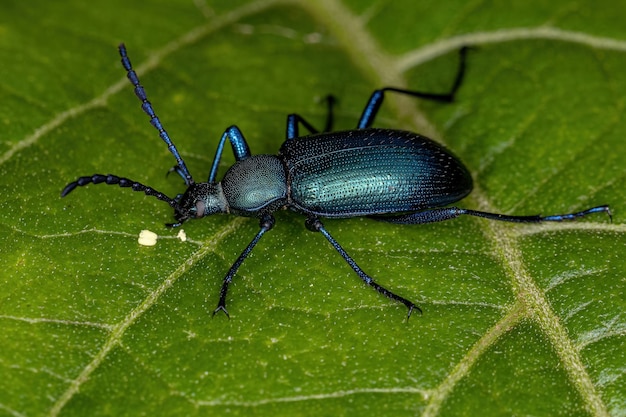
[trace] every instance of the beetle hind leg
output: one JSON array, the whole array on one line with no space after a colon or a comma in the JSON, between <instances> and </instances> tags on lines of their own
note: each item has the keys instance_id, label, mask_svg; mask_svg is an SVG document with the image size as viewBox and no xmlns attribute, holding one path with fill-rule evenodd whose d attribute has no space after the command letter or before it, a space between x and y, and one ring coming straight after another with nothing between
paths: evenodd
<instances>
[{"instance_id":1,"label":"beetle hind leg","mask_svg":"<svg viewBox=\"0 0 626 417\"><path fill-rule=\"evenodd\" d=\"M612 219L611 211L608 205L603 205L586 209L582 211L571 213L544 216L538 215L509 215L465 209L456 207L450 207L429 209L397 216L384 217L376 216L367 216L380 221L398 224L422 224L438 222L452 219L462 215L466 215L485 218L485 219L517 223L531 223L554 222L572 221L596 213L605 213Z\"/></svg>"},{"instance_id":2,"label":"beetle hind leg","mask_svg":"<svg viewBox=\"0 0 626 417\"><path fill-rule=\"evenodd\" d=\"M370 127L373 123L376 116L383 102L385 92L393 92L412 96L418 98L446 103L452 102L464 79L466 67L466 58L469 47L465 46L459 50L459 62L454 82L449 91L445 93L436 93L424 92L393 87L386 87L374 91L371 95L364 109L357 125L358 130Z\"/></svg>"}]
</instances>

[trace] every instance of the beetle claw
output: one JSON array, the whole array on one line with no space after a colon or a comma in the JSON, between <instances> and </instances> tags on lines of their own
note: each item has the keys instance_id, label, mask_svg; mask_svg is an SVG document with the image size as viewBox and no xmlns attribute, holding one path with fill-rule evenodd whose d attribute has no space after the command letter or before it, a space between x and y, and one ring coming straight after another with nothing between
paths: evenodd
<instances>
[{"instance_id":1,"label":"beetle claw","mask_svg":"<svg viewBox=\"0 0 626 417\"><path fill-rule=\"evenodd\" d=\"M218 307L213 311L212 316L215 316L219 311L223 311L227 318L230 319L230 316L224 305L218 305Z\"/></svg>"},{"instance_id":2,"label":"beetle claw","mask_svg":"<svg viewBox=\"0 0 626 417\"><path fill-rule=\"evenodd\" d=\"M414 310L415 310L421 315L423 314L421 309L416 305L412 303L408 304L407 303L408 310L407 319L407 323L410 318L410 317Z\"/></svg>"}]
</instances>

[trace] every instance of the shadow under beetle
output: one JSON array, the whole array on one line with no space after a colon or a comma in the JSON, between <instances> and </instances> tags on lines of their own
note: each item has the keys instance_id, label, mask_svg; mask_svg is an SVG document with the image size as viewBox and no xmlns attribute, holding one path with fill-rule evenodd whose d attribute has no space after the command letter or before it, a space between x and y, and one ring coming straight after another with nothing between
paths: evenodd
<instances>
[{"instance_id":1,"label":"shadow under beetle","mask_svg":"<svg viewBox=\"0 0 626 417\"><path fill-rule=\"evenodd\" d=\"M451 102L464 77L467 48L461 48L458 70L451 90L443 95L386 87L372 93L354 130L331 132L333 97L328 98L328 118L323 134L297 114L287 116L286 139L277 155L251 155L247 142L237 126L230 126L221 137L207 182L196 183L152 107L127 55L124 44L118 47L122 63L146 114L178 163L172 170L183 178L188 190L173 199L139 182L118 176L97 174L81 177L67 185L61 193L62 198L79 186L102 183L127 187L166 202L173 208L176 223L166 225L177 228L186 220L221 213L260 218L260 230L239 256L224 278L217 307L212 314L222 311L228 316L226 301L228 287L240 266L264 234L275 226L274 211L289 208L306 216L305 226L310 230L321 233L365 283L380 293L405 305L408 309L407 319L414 310L421 311L415 304L380 285L362 270L325 228L319 218L344 218L364 216L395 224L422 224L448 220L464 214L508 222L530 223L571 220L598 212L611 213L607 204L574 213L546 216L513 216L446 206L462 199L472 191L472 177L462 162L441 145L419 134L400 130L371 128L387 91L443 102ZM229 141L237 161L225 174L221 182L215 181L224 146ZM310 131L310 135L300 136L299 125Z\"/></svg>"}]
</instances>

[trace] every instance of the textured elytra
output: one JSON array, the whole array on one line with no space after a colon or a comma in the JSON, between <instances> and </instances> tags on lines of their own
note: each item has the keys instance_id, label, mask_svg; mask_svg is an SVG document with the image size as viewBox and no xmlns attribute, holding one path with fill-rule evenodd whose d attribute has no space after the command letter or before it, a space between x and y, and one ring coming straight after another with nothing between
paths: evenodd
<instances>
[{"instance_id":1,"label":"textured elytra","mask_svg":"<svg viewBox=\"0 0 626 417\"><path fill-rule=\"evenodd\" d=\"M461 162L441 145L423 136L411 132L371 128L344 132L323 133L285 142L279 152L287 167L293 204L299 209L325 217L348 217L403 212L443 206L457 201L466 196L472 189L472 180L470 174Z\"/></svg>"}]
</instances>

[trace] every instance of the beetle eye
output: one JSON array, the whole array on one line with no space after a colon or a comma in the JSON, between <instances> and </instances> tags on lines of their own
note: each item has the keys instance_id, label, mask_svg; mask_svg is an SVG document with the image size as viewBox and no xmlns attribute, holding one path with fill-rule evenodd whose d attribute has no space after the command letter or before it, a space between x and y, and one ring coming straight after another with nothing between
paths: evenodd
<instances>
[{"instance_id":1,"label":"beetle eye","mask_svg":"<svg viewBox=\"0 0 626 417\"><path fill-rule=\"evenodd\" d=\"M195 205L195 210L192 211L196 213L194 213L196 218L200 218L204 216L205 212L205 208L206 208L205 204L202 200L198 200Z\"/></svg>"}]
</instances>

